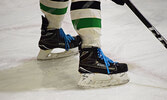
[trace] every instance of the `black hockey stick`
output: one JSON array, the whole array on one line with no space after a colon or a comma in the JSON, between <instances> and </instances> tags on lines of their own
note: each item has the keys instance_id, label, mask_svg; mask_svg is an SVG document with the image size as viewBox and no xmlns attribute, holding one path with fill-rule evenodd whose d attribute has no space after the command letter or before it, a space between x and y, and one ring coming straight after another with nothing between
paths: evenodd
<instances>
[{"instance_id":1,"label":"black hockey stick","mask_svg":"<svg viewBox=\"0 0 167 100\"><path fill-rule=\"evenodd\" d=\"M144 24L154 35L164 46L167 50L167 41L157 30L150 22L146 19L134 5L130 0L123 0L126 4L135 14Z\"/></svg>"}]
</instances>

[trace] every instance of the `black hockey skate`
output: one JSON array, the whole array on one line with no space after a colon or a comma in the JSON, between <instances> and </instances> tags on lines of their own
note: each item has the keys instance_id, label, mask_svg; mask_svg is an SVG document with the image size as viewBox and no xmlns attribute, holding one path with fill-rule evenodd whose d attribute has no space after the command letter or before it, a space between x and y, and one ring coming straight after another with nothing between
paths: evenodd
<instances>
[{"instance_id":1,"label":"black hockey skate","mask_svg":"<svg viewBox=\"0 0 167 100\"><path fill-rule=\"evenodd\" d=\"M39 41L39 48L41 49L38 55L37 59L42 59L40 60L57 58L73 55L77 53L78 53L78 49L75 47L77 47L81 44L81 40L80 36L72 37L72 36L68 34L68 35L65 34L62 28L58 29L47 29L48 24L49 24L48 20L44 17L42 15L42 22L41 33L41 37ZM60 48L65 49L65 52L59 53L51 53L53 49L55 49L56 48Z\"/></svg>"},{"instance_id":2,"label":"black hockey skate","mask_svg":"<svg viewBox=\"0 0 167 100\"><path fill-rule=\"evenodd\" d=\"M121 63L115 62L110 59L104 55L101 49L96 47L91 47L93 48L85 48L80 50L80 56L79 71L81 74L81 78L78 84L79 86L88 87L101 87L113 85L125 84L126 83L130 80L129 79L126 73L128 70L127 64L123 63Z\"/></svg>"}]
</instances>

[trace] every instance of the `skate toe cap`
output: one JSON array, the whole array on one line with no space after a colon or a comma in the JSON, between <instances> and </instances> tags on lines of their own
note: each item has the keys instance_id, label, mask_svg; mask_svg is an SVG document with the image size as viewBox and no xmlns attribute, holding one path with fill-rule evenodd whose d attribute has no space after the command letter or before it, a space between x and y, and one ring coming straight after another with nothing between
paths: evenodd
<instances>
[{"instance_id":1,"label":"skate toe cap","mask_svg":"<svg viewBox=\"0 0 167 100\"><path fill-rule=\"evenodd\" d=\"M123 72L127 72L128 70L128 65L124 63L119 63L115 66L117 66L117 70L119 73Z\"/></svg>"}]
</instances>

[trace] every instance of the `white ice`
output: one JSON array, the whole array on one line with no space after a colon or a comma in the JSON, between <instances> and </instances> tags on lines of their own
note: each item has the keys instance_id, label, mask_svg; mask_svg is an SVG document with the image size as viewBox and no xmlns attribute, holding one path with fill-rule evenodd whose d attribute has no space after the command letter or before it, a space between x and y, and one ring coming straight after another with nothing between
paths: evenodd
<instances>
[{"instance_id":1,"label":"white ice","mask_svg":"<svg viewBox=\"0 0 167 100\"><path fill-rule=\"evenodd\" d=\"M82 89L77 86L77 82L80 74L77 72L79 59L77 55L70 57L47 61L37 61L36 57L39 51L38 42L40 36L41 14L42 14L39 8L39 0L1 0L0 5L0 76L0 100L166 100L167 96L167 50L163 46L153 35L140 21L127 6L120 6L115 4L109 0L102 0L102 16L103 20L102 39L102 49L106 55L115 61L124 62L128 63L129 67L129 72L130 82L127 84L119 86L114 86L106 88L94 89ZM160 32L167 39L167 0L131 0L142 13ZM76 34L70 21L69 11L64 21L63 27L66 33Z\"/></svg>"}]
</instances>

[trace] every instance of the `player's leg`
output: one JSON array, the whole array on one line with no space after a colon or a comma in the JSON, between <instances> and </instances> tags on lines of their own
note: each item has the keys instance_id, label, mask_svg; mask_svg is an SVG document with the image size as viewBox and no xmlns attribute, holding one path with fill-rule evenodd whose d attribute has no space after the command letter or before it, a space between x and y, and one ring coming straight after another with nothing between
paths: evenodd
<instances>
[{"instance_id":1,"label":"player's leg","mask_svg":"<svg viewBox=\"0 0 167 100\"><path fill-rule=\"evenodd\" d=\"M71 9L71 16L74 27L80 36L82 40L82 43L80 51L80 55L79 72L81 73L81 77L79 82L78 85L86 87L101 87L106 86L123 84L128 82L129 81L128 77L126 73L128 70L127 64L115 62L105 56L100 48L101 48L100 38L101 34L101 15L100 0L72 0Z\"/></svg>"},{"instance_id":2,"label":"player's leg","mask_svg":"<svg viewBox=\"0 0 167 100\"><path fill-rule=\"evenodd\" d=\"M100 39L101 33L101 14L100 1L98 0L72 0L71 9L71 17L73 25L75 29L82 39L82 47L93 47L91 46L101 47Z\"/></svg>"},{"instance_id":3,"label":"player's leg","mask_svg":"<svg viewBox=\"0 0 167 100\"><path fill-rule=\"evenodd\" d=\"M61 57L68 56L72 54L73 54L72 50L70 49L73 48L78 47L78 46L81 41L79 36L73 37L69 35L66 35L61 27L62 26L62 22L67 11L68 6L69 2L68 0L40 0L40 7L42 12L44 13L45 17L43 15L42 18L41 37L39 43L39 45L40 49L41 49L37 58L40 59L49 59ZM65 52L61 53L51 53L51 51L55 48L62 48L66 50ZM73 52L75 53L77 52Z\"/></svg>"}]
</instances>

